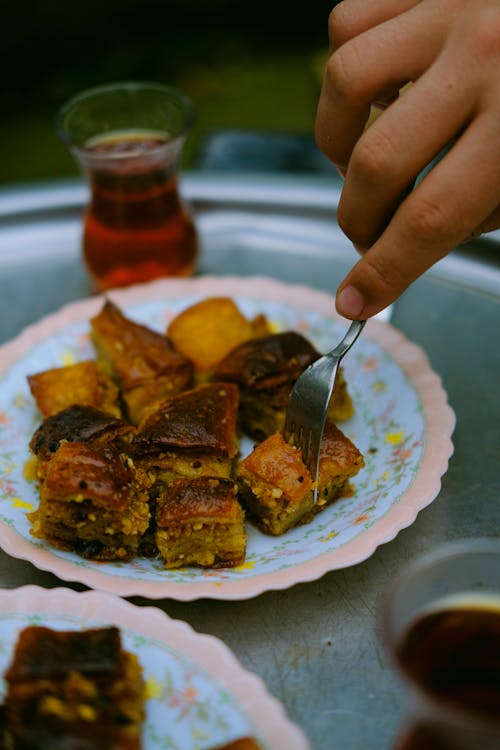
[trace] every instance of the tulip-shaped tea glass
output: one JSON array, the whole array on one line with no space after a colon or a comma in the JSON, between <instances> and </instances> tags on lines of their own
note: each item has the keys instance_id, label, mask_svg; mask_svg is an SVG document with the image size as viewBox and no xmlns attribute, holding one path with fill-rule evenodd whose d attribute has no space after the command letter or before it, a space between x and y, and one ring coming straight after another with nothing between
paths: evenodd
<instances>
[{"instance_id":1,"label":"tulip-shaped tea glass","mask_svg":"<svg viewBox=\"0 0 500 750\"><path fill-rule=\"evenodd\" d=\"M398 750L500 750L500 539L478 539L446 544L427 556L411 564L399 576L382 598L380 610L380 631L382 642L406 689L408 698L408 720L394 746Z\"/></svg>"},{"instance_id":2,"label":"tulip-shaped tea glass","mask_svg":"<svg viewBox=\"0 0 500 750\"><path fill-rule=\"evenodd\" d=\"M190 275L194 269L198 247L197 235L192 215L180 193L178 180L184 143L193 123L194 110L191 100L174 88L154 83L140 82L124 82L97 87L84 91L67 102L58 113L57 126L59 134L81 166L88 181L91 195L84 222L83 253L87 266L99 290L146 281L157 277Z\"/></svg>"}]
</instances>

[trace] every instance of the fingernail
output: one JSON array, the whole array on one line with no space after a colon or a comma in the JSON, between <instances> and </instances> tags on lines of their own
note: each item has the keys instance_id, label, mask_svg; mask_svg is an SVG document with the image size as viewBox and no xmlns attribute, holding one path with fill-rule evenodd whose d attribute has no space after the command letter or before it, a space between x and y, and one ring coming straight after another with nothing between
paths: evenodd
<instances>
[{"instance_id":1,"label":"fingernail","mask_svg":"<svg viewBox=\"0 0 500 750\"><path fill-rule=\"evenodd\" d=\"M352 286L348 285L339 292L336 299L336 311L345 317L354 319L360 316L363 310L365 304L364 299L360 292Z\"/></svg>"}]
</instances>

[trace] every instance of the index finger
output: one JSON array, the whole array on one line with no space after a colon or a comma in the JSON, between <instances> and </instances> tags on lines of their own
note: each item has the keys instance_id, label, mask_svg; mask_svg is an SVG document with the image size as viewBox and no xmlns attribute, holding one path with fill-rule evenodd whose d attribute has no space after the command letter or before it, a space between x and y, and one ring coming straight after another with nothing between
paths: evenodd
<instances>
[{"instance_id":1,"label":"index finger","mask_svg":"<svg viewBox=\"0 0 500 750\"><path fill-rule=\"evenodd\" d=\"M379 0L375 2L367 2L367 0L344 0L334 7L330 14L328 25L330 48L331 53L343 44L361 33L382 23L402 13L418 4L422 0Z\"/></svg>"},{"instance_id":2,"label":"index finger","mask_svg":"<svg viewBox=\"0 0 500 750\"><path fill-rule=\"evenodd\" d=\"M316 140L320 149L342 170L346 170L354 146L362 134L370 114L370 105L388 92L397 90L404 84L419 77L432 61L439 46L439 24L434 24L432 34L428 29L426 20L418 7L361 34L343 46L329 58L326 69L316 115Z\"/></svg>"},{"instance_id":3,"label":"index finger","mask_svg":"<svg viewBox=\"0 0 500 750\"><path fill-rule=\"evenodd\" d=\"M339 287L336 304L338 312L348 318L369 318L396 300L405 289L422 274L451 251L477 227L487 229L489 221L498 221L497 209L500 192L500 164L491 157L490 145L497 136L497 115L486 113L471 123L451 149L402 203L384 232L353 268ZM465 185L462 177L465 173L471 177Z\"/></svg>"}]
</instances>

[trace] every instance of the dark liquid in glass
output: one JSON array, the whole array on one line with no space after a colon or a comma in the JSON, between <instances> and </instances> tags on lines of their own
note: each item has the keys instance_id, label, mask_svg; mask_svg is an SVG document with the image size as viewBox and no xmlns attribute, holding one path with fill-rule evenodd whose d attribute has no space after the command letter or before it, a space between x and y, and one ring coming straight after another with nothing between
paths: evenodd
<instances>
[{"instance_id":1,"label":"dark liquid in glass","mask_svg":"<svg viewBox=\"0 0 500 750\"><path fill-rule=\"evenodd\" d=\"M176 164L172 167L165 163L165 149L169 148L168 141L156 135L125 133L118 136L95 139L87 146L91 199L85 219L83 245L85 261L99 289L121 286L147 281L160 276L186 276L193 272L198 246L197 237L192 217L179 195Z\"/></svg>"},{"instance_id":2,"label":"dark liquid in glass","mask_svg":"<svg viewBox=\"0 0 500 750\"><path fill-rule=\"evenodd\" d=\"M426 614L412 624L400 642L397 654L400 663L411 679L441 703L459 710L465 715L492 723L494 732L498 731L498 745L500 749L500 610L481 608L465 603L455 608L437 610ZM454 744L430 727L421 726L414 728L397 747L399 750L453 750Z\"/></svg>"}]
</instances>

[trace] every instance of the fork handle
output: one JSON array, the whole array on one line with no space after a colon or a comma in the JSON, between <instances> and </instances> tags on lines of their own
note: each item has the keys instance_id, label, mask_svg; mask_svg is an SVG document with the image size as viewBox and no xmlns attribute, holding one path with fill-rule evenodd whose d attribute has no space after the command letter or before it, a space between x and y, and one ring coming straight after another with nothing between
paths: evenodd
<instances>
[{"instance_id":1,"label":"fork handle","mask_svg":"<svg viewBox=\"0 0 500 750\"><path fill-rule=\"evenodd\" d=\"M340 362L343 357L355 342L362 330L365 324L366 320L354 320L347 331L343 338L335 348L309 365L304 374L304 378L301 376L295 383L294 389L298 393L305 403L313 402L314 396L314 392L310 390L310 383L305 377L308 370L314 370L328 385L328 400L330 399L333 391ZM323 416L322 427L326 418L326 410Z\"/></svg>"},{"instance_id":2,"label":"fork handle","mask_svg":"<svg viewBox=\"0 0 500 750\"><path fill-rule=\"evenodd\" d=\"M342 358L355 342L360 334L367 320L353 320L345 335L338 345L325 356L334 358L339 360Z\"/></svg>"}]
</instances>

